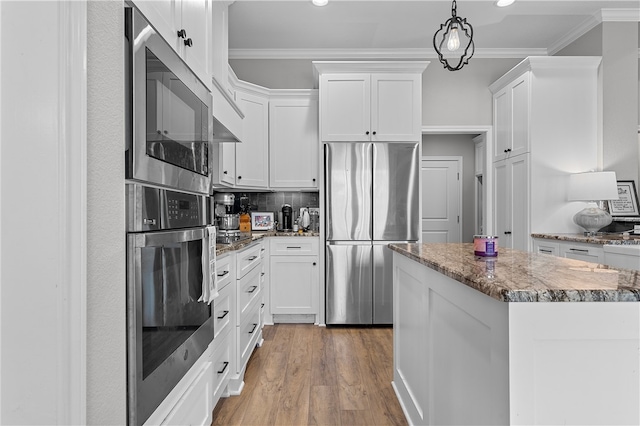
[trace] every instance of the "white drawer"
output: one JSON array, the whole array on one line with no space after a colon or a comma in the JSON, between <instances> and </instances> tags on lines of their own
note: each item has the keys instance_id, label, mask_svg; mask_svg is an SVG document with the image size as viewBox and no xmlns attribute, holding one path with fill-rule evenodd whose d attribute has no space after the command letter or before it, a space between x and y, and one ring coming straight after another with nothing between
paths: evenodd
<instances>
[{"instance_id":1,"label":"white drawer","mask_svg":"<svg viewBox=\"0 0 640 426\"><path fill-rule=\"evenodd\" d=\"M221 290L218 297L214 301L214 340L226 330L231 328L230 324L234 314L234 309L235 307L233 301L234 286L227 286L222 290Z\"/></svg>"},{"instance_id":2,"label":"white drawer","mask_svg":"<svg viewBox=\"0 0 640 426\"><path fill-rule=\"evenodd\" d=\"M214 375L213 385L214 405L221 396L229 380L231 371L235 371L234 368L232 357L233 352L231 346L231 333L227 333L218 341L214 341L216 348L212 356L213 375Z\"/></svg>"},{"instance_id":3,"label":"white drawer","mask_svg":"<svg viewBox=\"0 0 640 426\"><path fill-rule=\"evenodd\" d=\"M560 245L560 256L563 257L595 263L604 263L604 251L602 245L584 243L570 242L562 242Z\"/></svg>"},{"instance_id":4,"label":"white drawer","mask_svg":"<svg viewBox=\"0 0 640 426\"><path fill-rule=\"evenodd\" d=\"M315 237L275 237L270 239L270 255L318 255L319 238Z\"/></svg>"},{"instance_id":5,"label":"white drawer","mask_svg":"<svg viewBox=\"0 0 640 426\"><path fill-rule=\"evenodd\" d=\"M239 356L239 363L238 370L242 369L248 360L257 342L257 339L261 331L260 310L260 304L258 303L252 305L244 322L242 322L239 328L239 347L240 351Z\"/></svg>"},{"instance_id":6,"label":"white drawer","mask_svg":"<svg viewBox=\"0 0 640 426\"><path fill-rule=\"evenodd\" d=\"M533 243L534 247L534 252L536 253L553 255L554 256L559 256L560 248L560 244L552 241L540 239L534 239Z\"/></svg>"},{"instance_id":7,"label":"white drawer","mask_svg":"<svg viewBox=\"0 0 640 426\"><path fill-rule=\"evenodd\" d=\"M239 318L238 322L242 322L247 310L252 303L258 296L260 293L262 272L261 268L254 268L244 277L238 282L238 310Z\"/></svg>"},{"instance_id":8,"label":"white drawer","mask_svg":"<svg viewBox=\"0 0 640 426\"><path fill-rule=\"evenodd\" d=\"M255 243L250 246L236 253L236 279L240 279L244 277L248 272L262 261L261 255L262 243Z\"/></svg>"},{"instance_id":9,"label":"white drawer","mask_svg":"<svg viewBox=\"0 0 640 426\"><path fill-rule=\"evenodd\" d=\"M218 287L218 291L220 291L230 283L231 283L233 276L233 267L232 263L233 257L231 254L227 254L217 258L216 263L217 283Z\"/></svg>"}]
</instances>

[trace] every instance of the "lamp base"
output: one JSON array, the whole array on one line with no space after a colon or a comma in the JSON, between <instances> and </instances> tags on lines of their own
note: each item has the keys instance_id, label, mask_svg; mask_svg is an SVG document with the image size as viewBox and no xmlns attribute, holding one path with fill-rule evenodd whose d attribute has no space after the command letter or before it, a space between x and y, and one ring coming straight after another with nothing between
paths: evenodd
<instances>
[{"instance_id":1,"label":"lamp base","mask_svg":"<svg viewBox=\"0 0 640 426\"><path fill-rule=\"evenodd\" d=\"M586 235L595 235L597 231L611 223L612 219L611 215L607 212L601 209L594 203L589 203L585 208L574 215L573 219L576 224L586 230Z\"/></svg>"}]
</instances>

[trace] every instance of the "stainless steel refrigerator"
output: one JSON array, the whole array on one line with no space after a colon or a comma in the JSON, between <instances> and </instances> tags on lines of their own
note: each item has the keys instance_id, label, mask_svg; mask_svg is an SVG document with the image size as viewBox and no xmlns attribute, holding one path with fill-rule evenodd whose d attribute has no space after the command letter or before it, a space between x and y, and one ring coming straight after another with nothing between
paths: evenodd
<instances>
[{"instance_id":1,"label":"stainless steel refrigerator","mask_svg":"<svg viewBox=\"0 0 640 426\"><path fill-rule=\"evenodd\" d=\"M355 143L338 142L325 144L326 232L326 324L393 324L393 311L392 254L387 245L393 242L415 242L419 240L419 143Z\"/></svg>"}]
</instances>

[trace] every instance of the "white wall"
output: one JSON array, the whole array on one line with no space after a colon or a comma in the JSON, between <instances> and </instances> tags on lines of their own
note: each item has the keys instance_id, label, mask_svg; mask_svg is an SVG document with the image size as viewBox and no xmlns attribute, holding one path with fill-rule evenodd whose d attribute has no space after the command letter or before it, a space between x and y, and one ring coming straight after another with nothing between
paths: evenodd
<instances>
[{"instance_id":1,"label":"white wall","mask_svg":"<svg viewBox=\"0 0 640 426\"><path fill-rule=\"evenodd\" d=\"M88 101L88 151L87 266L88 283L87 302L87 424L110 424L119 425L126 424L126 346L125 209L124 184L124 77L123 52L124 34L123 1L88 1L88 53L87 57Z\"/></svg>"},{"instance_id":2,"label":"white wall","mask_svg":"<svg viewBox=\"0 0 640 426\"><path fill-rule=\"evenodd\" d=\"M472 242L475 231L475 194L474 190L475 180L475 145L472 139L478 135L463 134L461 135L450 134L446 135L423 135L422 140L422 156L463 156L462 185L462 242Z\"/></svg>"},{"instance_id":3,"label":"white wall","mask_svg":"<svg viewBox=\"0 0 640 426\"><path fill-rule=\"evenodd\" d=\"M445 70L436 59L430 59L431 62L423 74L423 98L422 125L492 125L492 96L487 87L523 59L517 59L471 59L470 63L460 71L452 72ZM306 89L318 86L313 77L312 60L293 60L231 59L230 64L239 79L272 89Z\"/></svg>"}]
</instances>

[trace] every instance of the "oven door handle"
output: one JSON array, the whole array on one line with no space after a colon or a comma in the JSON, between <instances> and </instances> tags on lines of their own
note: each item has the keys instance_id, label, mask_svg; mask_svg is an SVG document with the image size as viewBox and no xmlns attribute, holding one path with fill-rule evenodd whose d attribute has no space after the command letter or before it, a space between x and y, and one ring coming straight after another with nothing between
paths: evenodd
<instances>
[{"instance_id":1,"label":"oven door handle","mask_svg":"<svg viewBox=\"0 0 640 426\"><path fill-rule=\"evenodd\" d=\"M161 246L166 244L186 242L190 241L201 240L205 237L205 228L196 228L194 229L188 229L173 231L156 232L136 234L135 237L135 247L148 247Z\"/></svg>"}]
</instances>

